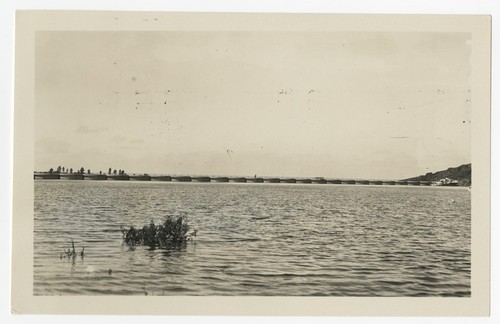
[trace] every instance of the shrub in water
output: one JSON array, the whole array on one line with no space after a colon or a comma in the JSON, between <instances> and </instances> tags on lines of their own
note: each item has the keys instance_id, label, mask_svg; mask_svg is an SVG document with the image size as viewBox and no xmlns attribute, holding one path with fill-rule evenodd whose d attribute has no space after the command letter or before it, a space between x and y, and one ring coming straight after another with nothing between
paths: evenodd
<instances>
[{"instance_id":1,"label":"shrub in water","mask_svg":"<svg viewBox=\"0 0 500 324\"><path fill-rule=\"evenodd\" d=\"M150 224L142 227L142 229L137 229L132 225L128 230L122 229L124 243L131 246L136 245L146 245L152 247L162 247L185 244L192 236L196 236L196 230L188 234L189 228L186 217L180 216L176 219L168 215L161 225L156 225L152 219Z\"/></svg>"}]
</instances>

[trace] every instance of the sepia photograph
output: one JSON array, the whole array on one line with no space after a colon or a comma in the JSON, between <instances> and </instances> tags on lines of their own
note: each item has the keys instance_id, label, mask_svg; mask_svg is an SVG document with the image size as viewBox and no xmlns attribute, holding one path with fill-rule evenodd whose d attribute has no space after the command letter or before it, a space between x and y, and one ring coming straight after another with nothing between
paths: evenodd
<instances>
[{"instance_id":1,"label":"sepia photograph","mask_svg":"<svg viewBox=\"0 0 500 324\"><path fill-rule=\"evenodd\" d=\"M470 35L462 33L301 32L37 32L35 58L34 295L67 294L377 296L470 296L470 190L471 181L470 136Z\"/></svg>"},{"instance_id":2,"label":"sepia photograph","mask_svg":"<svg viewBox=\"0 0 500 324\"><path fill-rule=\"evenodd\" d=\"M272 27L245 28L246 24L257 25L251 15L221 17L223 22L243 20L243 27L229 28L214 23L218 18L205 13L212 25L172 28L180 17L150 13L135 16L110 12L100 17L115 28L42 28L32 30L32 132L30 173L23 176L32 186L32 215L27 217L32 237L31 272L32 297L78 296L227 297L412 297L419 301L450 300L467 303L474 297L473 262L488 262L473 253L473 219L487 224L489 213L473 213L473 195L485 192L484 177L476 175L476 166L484 172L483 151L475 151L473 124L488 131L489 124L475 118L479 111L488 122L489 108L483 104L490 86L478 85L478 77L488 80L474 62L486 57L471 25L476 22L489 34L489 19L483 16L463 18L465 28L303 28L296 16L260 17ZM321 23L329 20L311 15L304 21ZM132 17L139 28L126 28ZM28 21L37 13L25 13Z\"/></svg>"}]
</instances>

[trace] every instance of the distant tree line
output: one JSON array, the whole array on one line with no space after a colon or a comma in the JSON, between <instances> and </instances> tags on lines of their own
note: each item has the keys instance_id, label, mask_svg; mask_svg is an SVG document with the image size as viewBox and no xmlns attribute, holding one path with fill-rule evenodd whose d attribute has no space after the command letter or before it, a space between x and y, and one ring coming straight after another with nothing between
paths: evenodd
<instances>
[{"instance_id":1,"label":"distant tree line","mask_svg":"<svg viewBox=\"0 0 500 324\"><path fill-rule=\"evenodd\" d=\"M111 175L111 174L115 175L119 174L117 175L125 175L125 173L126 175L125 170L123 170L119 169L118 172L115 168L112 172L112 170L111 166L108 170L108 174Z\"/></svg>"},{"instance_id":2,"label":"distant tree line","mask_svg":"<svg viewBox=\"0 0 500 324\"><path fill-rule=\"evenodd\" d=\"M58 166L55 171L54 168L50 168L48 172L51 173L55 173L53 172L60 173L65 173L74 174L72 173L81 174L91 174L91 170L89 168L85 173L85 169L86 168L82 167L79 169L75 170L72 168L67 168L63 166ZM126 174L125 170L119 169L120 170L112 169L111 166L108 170L108 174L110 175L112 174L117 175L117 174L121 175L125 175ZM99 171L99 174L103 174L103 171Z\"/></svg>"}]
</instances>

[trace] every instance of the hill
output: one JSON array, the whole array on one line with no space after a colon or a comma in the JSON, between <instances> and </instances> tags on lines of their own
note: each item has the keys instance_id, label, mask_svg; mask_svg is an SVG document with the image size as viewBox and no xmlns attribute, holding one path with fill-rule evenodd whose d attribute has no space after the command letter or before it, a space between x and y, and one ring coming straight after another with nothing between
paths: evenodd
<instances>
[{"instance_id":1,"label":"hill","mask_svg":"<svg viewBox=\"0 0 500 324\"><path fill-rule=\"evenodd\" d=\"M444 170L433 173L430 172L426 174L411 178L405 179L403 180L412 181L437 181L444 178L447 178L458 181L460 186L471 186L471 163L449 168L446 170Z\"/></svg>"}]
</instances>

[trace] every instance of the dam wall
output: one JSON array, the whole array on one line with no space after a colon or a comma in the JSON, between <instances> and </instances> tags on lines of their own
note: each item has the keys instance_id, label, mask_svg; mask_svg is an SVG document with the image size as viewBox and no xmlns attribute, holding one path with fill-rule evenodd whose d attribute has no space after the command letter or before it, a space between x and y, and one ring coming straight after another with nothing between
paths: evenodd
<instances>
[{"instance_id":1,"label":"dam wall","mask_svg":"<svg viewBox=\"0 0 500 324\"><path fill-rule=\"evenodd\" d=\"M130 175L126 174L93 174L71 173L43 172L34 172L34 180L91 180L98 181L102 180L115 181L148 181L181 182L199 182L208 183L212 182L221 183L266 183L299 184L325 184L348 185L393 186L430 186L435 184L430 181L416 181L396 180L350 179L328 179L320 177L312 178L295 178L263 177L237 177L215 176L190 176L184 175L180 176L170 175L155 175L151 176L147 174L138 175L134 174Z\"/></svg>"}]
</instances>

